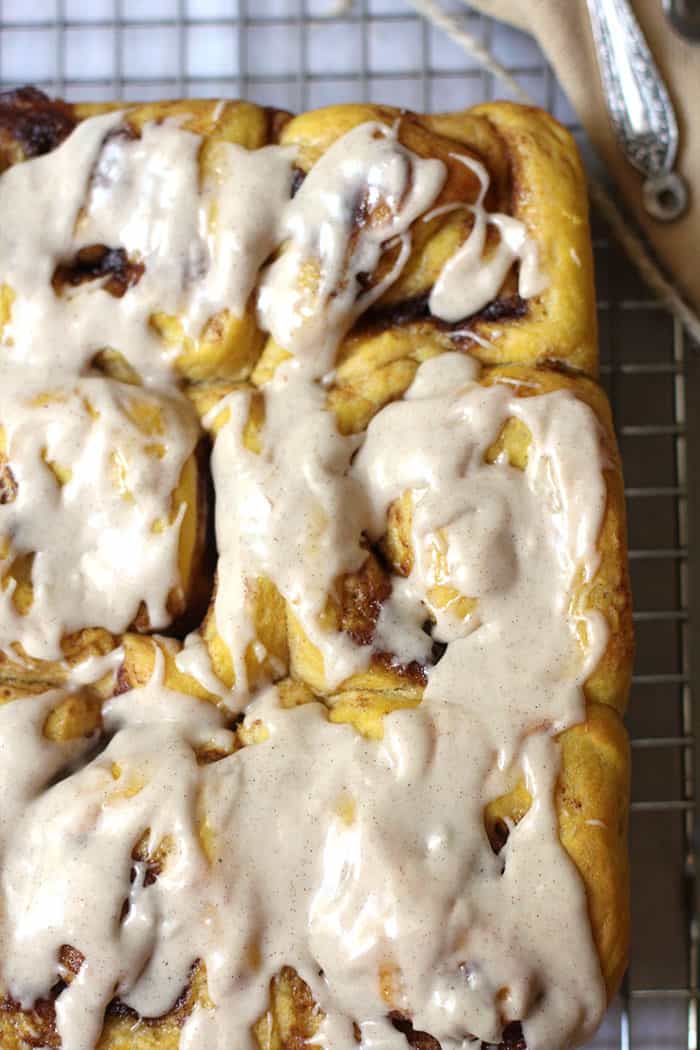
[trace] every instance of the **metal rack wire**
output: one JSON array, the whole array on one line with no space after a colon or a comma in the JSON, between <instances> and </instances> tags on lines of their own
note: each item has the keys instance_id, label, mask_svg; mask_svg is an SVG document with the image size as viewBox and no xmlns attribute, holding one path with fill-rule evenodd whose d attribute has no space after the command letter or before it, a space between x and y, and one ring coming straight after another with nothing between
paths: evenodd
<instances>
[{"instance_id":1,"label":"metal rack wire","mask_svg":"<svg viewBox=\"0 0 700 1050\"><path fill-rule=\"evenodd\" d=\"M698 1050L698 828L696 809L700 780L695 748L700 734L700 678L700 546L689 556L700 526L700 351L655 301L594 216L603 382L612 399L626 472L632 572L637 612L638 652L629 724L635 757L631 825L633 876L633 957L625 988L592 1046L600 1050ZM403 0L359 0L332 18L332 0L0 0L0 88L30 82L71 99L152 98L203 95L242 96L291 109L368 98L426 111L463 107L499 94L490 77L409 10ZM456 0L451 4L539 101L572 128L590 165L596 162L541 53L528 38L471 13Z\"/></svg>"}]
</instances>

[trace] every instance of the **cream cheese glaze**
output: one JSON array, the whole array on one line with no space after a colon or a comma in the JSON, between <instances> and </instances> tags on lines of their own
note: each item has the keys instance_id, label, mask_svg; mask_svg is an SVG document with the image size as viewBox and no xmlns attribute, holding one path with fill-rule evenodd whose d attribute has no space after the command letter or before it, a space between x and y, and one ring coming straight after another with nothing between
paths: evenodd
<instances>
[{"instance_id":1,"label":"cream cheese glaze","mask_svg":"<svg viewBox=\"0 0 700 1050\"><path fill-rule=\"evenodd\" d=\"M198 436L197 423L189 402L175 391L158 397L137 387L99 378L85 378L52 387L5 374L0 393L0 423L15 488L13 498L0 504L0 539L6 536L9 549L0 562L0 650L19 643L30 658L60 660L63 635L97 624L114 633L128 629L143 602L152 628L165 627L172 618L167 608L169 592L179 585L178 546L183 507L173 507L173 496L187 459L192 455ZM32 606L20 612L15 601L16 581L8 574L15 558L31 556Z\"/></svg>"},{"instance_id":2,"label":"cream cheese glaze","mask_svg":"<svg viewBox=\"0 0 700 1050\"><path fill-rule=\"evenodd\" d=\"M241 436L249 413L250 393L237 391L226 400L229 418L216 439L212 457L212 473L217 494L216 531L219 555L215 611L217 629L231 653L236 676L236 703L248 699L244 656L247 646L254 641L249 596L257 576L271 578L324 656L329 680L336 684L367 663L369 655L340 633L323 629L319 620L334 581L342 574L359 568L367 555L360 545L368 511L364 491L347 472L359 441L338 434L333 415L324 409L325 393L319 385L308 383L292 366L282 365L266 393L264 443L259 455L246 449Z\"/></svg>"},{"instance_id":3,"label":"cream cheese glaze","mask_svg":"<svg viewBox=\"0 0 700 1050\"><path fill-rule=\"evenodd\" d=\"M484 388L475 379L479 366L459 354L446 354L423 363L403 401L386 406L369 425L366 438L352 469L370 498L374 514L369 534L378 539L385 531L388 506L405 492L412 493L412 543L414 566L410 576L397 582L379 624L380 639L388 629L389 649L412 659L411 639L421 646L426 609L434 621L433 638L449 644L442 661L430 672L426 696L443 696L470 705L475 718L483 704L484 683L498 683L499 702L488 714L500 738L514 745L532 726L533 715L558 732L584 717L580 686L600 660L608 636L604 623L597 616L586 615L586 660L572 656L572 625L568 610L573 582L578 570L588 582L597 568L596 541L607 497L601 479L600 433L591 420L591 409L565 390L539 397L517 398L506 383ZM533 438L526 467L522 471L503 461L489 464L485 456L506 420L523 421ZM455 601L437 606L430 596L437 585L449 587L458 595L477 599L476 607L465 619L454 615Z\"/></svg>"},{"instance_id":4,"label":"cream cheese glaze","mask_svg":"<svg viewBox=\"0 0 700 1050\"><path fill-rule=\"evenodd\" d=\"M156 313L177 316L183 326L182 339L199 336L205 322L225 307L240 316L255 283L259 267L280 240L276 222L291 189L292 151L276 148L250 152L234 144L218 143L215 168L200 188L198 157L202 139L171 121L147 124L138 138L124 130L122 112L84 120L57 150L8 169L0 178L0 208L4 217L0 234L0 281L13 291L12 314L0 337L3 359L32 369L80 372L105 346L119 350L144 380L168 381L179 346L166 347L149 322ZM98 279L58 296L51 281L58 264L72 261L80 250L93 244L123 249L129 259L144 266L141 278L121 297L112 296ZM47 187L62 186L62 206L58 209Z\"/></svg>"},{"instance_id":5,"label":"cream cheese glaze","mask_svg":"<svg viewBox=\"0 0 700 1050\"><path fill-rule=\"evenodd\" d=\"M481 184L480 193L474 206L470 207L474 217L474 224L470 234L463 244L445 263L429 296L429 308L432 314L448 322L456 322L479 311L495 298L514 262L518 260L518 292L521 298L528 299L543 292L550 284L546 275L541 269L537 244L528 234L525 225L519 220L507 215L487 212L483 205L490 180L484 165L471 157L453 156L476 174ZM484 260L488 224L495 226L499 235L498 243L488 258ZM428 214L426 220L438 214L459 209L462 205L446 205Z\"/></svg>"},{"instance_id":6,"label":"cream cheese glaze","mask_svg":"<svg viewBox=\"0 0 700 1050\"><path fill-rule=\"evenodd\" d=\"M309 377L318 378L332 367L334 350L354 319L398 277L408 257L409 227L434 202L446 178L445 166L439 160L419 158L398 141L398 128L370 122L357 126L335 142L312 168L293 200L284 209L281 226L285 247L279 259L272 263L261 282L258 303L260 322L278 343L307 365ZM374 273L384 249L396 237L401 245L396 263L384 281L364 295L358 295L357 275ZM358 216L365 216L358 230Z\"/></svg>"},{"instance_id":7,"label":"cream cheese glaze","mask_svg":"<svg viewBox=\"0 0 700 1050\"><path fill-rule=\"evenodd\" d=\"M65 978L55 1009L63 1050L93 1050L110 1000L117 996L145 1017L170 1010L198 961L205 965L211 1007L198 1004L181 1031L180 1050L225 1050L252 1045L250 1027L266 1009L270 979L284 964L297 968L325 1015L314 1043L328 1050L352 1050L360 1039L371 1050L396 1050L407 1045L386 1014L398 1008L450 1050L478 1041L499 1042L505 1023L521 1020L529 1050L560 1050L589 1036L606 1001L581 879L560 844L553 796L560 757L555 735L585 718L582 687L605 645L605 624L570 607L574 582L593 578L606 495L599 427L591 410L567 392L521 398L506 383L484 386L475 363L455 353L424 362L404 400L380 410L363 436L342 437L325 402L339 343L360 313L398 277L410 254L411 225L435 205L446 175L440 162L418 158L398 142L398 128L365 123L334 143L290 200L293 151L273 147L252 153L222 144L215 175L200 187L196 160L202 140L172 123L147 125L138 139L121 133L119 114L83 122L57 151L0 175L0 276L15 296L0 347L0 417L18 496L0 508L16 546L37 551L34 600L21 640L30 653L52 653L77 614L120 632L141 599L156 626L173 576L177 523L154 534L197 436L149 320L155 310L176 314L191 337L220 309L242 312L271 253L259 284L257 321L287 355L263 389L264 419L258 453L243 444L252 394L236 390L212 410L207 426L218 420L212 463L219 557L215 623L232 656L237 681L219 708L165 688L160 654L150 683L107 701L96 736L59 745L42 731L62 692L17 699L0 708L0 984L25 1008ZM254 639L247 594L257 576L269 577L322 655L329 689L368 665L374 648L426 662L433 639L447 644L418 708L386 715L382 740L367 740L349 726L332 724L320 702L285 710L273 685L252 696L243 655ZM522 296L543 290L535 246L521 222L484 211L487 172L466 159L482 181L472 234L437 279L430 306L439 317L467 316L493 297L516 259ZM319 622L328 595L339 575L358 569L366 556L363 538L380 539L391 503L410 493L413 569L382 607L373 646L360 646ZM50 286L55 267L85 245L121 247L145 269L119 299L93 283L61 298ZM533 803L496 856L485 833L484 808L524 776ZM149 442L123 411L129 397L153 396L167 418L162 459L147 455ZM120 350L150 387L148 391L82 375L104 345ZM485 455L512 418L528 428L531 441L524 470ZM36 406L26 377L50 364L64 397ZM116 447L133 471L134 504L110 486ZM236 750L228 712L234 708L265 739ZM434 599L437 584L475 602L467 616ZM8 591L0 593L0 641L17 634ZM144 839L150 856L167 847L155 879L132 852ZM76 976L65 972L58 956L68 944L84 958ZM387 276L364 290L387 245L395 254ZM180 663L196 672L203 650L193 636ZM502 234L495 253L483 260L488 222ZM65 208L50 207L46 185L65 186ZM226 757L204 765L197 754L213 747ZM91 676L83 666L66 688L80 689ZM390 1005L381 992L386 973L394 990ZM71 471L61 485L51 464ZM434 622L431 640L421 628L428 615ZM58 572L76 566L68 585Z\"/></svg>"}]
</instances>

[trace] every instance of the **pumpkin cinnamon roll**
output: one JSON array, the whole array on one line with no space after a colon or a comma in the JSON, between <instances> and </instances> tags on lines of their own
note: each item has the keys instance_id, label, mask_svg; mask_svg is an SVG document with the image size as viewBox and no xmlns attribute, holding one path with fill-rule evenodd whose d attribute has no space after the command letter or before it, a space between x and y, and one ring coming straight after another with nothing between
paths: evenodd
<instances>
[{"instance_id":1,"label":"pumpkin cinnamon roll","mask_svg":"<svg viewBox=\"0 0 700 1050\"><path fill-rule=\"evenodd\" d=\"M130 627L145 631L166 627L185 614L200 592L206 522L206 491L198 458L199 426L188 401L176 393L157 394L140 387L99 378L84 378L51 386L23 380L7 381L0 394L0 474L3 486L0 507L0 675L47 679L62 678L61 662L73 663L111 648L112 638Z\"/></svg>"}]
</instances>

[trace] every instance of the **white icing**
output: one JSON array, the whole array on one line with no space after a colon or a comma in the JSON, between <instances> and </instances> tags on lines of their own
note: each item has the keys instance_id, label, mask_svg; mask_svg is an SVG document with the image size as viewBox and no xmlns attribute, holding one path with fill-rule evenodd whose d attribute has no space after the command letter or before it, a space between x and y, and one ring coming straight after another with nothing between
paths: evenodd
<instances>
[{"instance_id":1,"label":"white icing","mask_svg":"<svg viewBox=\"0 0 700 1050\"><path fill-rule=\"evenodd\" d=\"M432 289L429 300L429 307L432 314L452 324L476 313L496 297L514 262L519 261L518 280L518 293L524 299L540 294L548 287L549 280L540 268L537 244L530 236L523 222L508 215L487 212L483 204L490 180L486 168L479 162L463 155L453 155L476 174L482 186L475 205L447 205L430 214L467 206L474 216L474 224L469 236L459 249L445 263ZM496 248L485 258L485 250L488 224L496 227L500 238Z\"/></svg>"},{"instance_id":2,"label":"white icing","mask_svg":"<svg viewBox=\"0 0 700 1050\"><path fill-rule=\"evenodd\" d=\"M116 682L116 673L123 662L124 656L124 648L119 646L100 656L92 655L82 660L70 669L70 684L76 687L93 685L109 674L112 689Z\"/></svg>"},{"instance_id":3,"label":"white icing","mask_svg":"<svg viewBox=\"0 0 700 1050\"><path fill-rule=\"evenodd\" d=\"M2 881L6 915L4 979L24 1005L30 1005L56 979L58 951L63 943L77 947L87 958L79 974L56 1004L57 1025L65 1050L92 1050L101 1031L104 1009L117 990L125 991L146 965L166 917L143 887L143 868L131 885L132 850L146 832L155 847L165 835L173 835L177 851L163 886L167 899L170 886L206 879L205 864L193 822L199 771L191 744L205 741L222 723L217 710L209 704L178 696L173 704L167 692L156 688L111 701L104 710L105 731L116 734L106 749L93 761L25 804L24 817L16 822L3 867ZM123 904L128 899L131 907L125 922L118 923ZM187 970L172 974L173 980L186 983ZM16 704L29 707L44 700L25 699ZM167 989L160 1001L166 1010L170 1003Z\"/></svg>"},{"instance_id":4,"label":"white icing","mask_svg":"<svg viewBox=\"0 0 700 1050\"><path fill-rule=\"evenodd\" d=\"M198 337L206 321L224 308L241 315L256 280L259 268L279 241L276 226L290 191L293 151L273 148L251 152L232 144L218 144L214 171L209 173L200 193L198 156L202 139L172 122L146 124L138 138L130 137L120 129L124 114L116 113L83 121L57 150L10 168L0 176L0 208L4 217L0 233L0 282L9 285L15 296L11 318L0 336L4 359L46 372L58 368L78 373L103 347L118 349L142 377L168 380L171 360L182 346L166 347L148 322L156 312L176 316L182 324L184 337ZM110 295L101 281L91 281L59 297L50 282L57 264L71 260L82 247L98 244L124 249L131 260L144 266L143 276L119 298ZM62 186L61 208L47 188Z\"/></svg>"},{"instance_id":5,"label":"white icing","mask_svg":"<svg viewBox=\"0 0 700 1050\"><path fill-rule=\"evenodd\" d=\"M343 573L358 569L367 556L359 544L368 509L362 489L347 474L358 439L342 437L336 430L334 417L323 409L325 395L321 387L285 380L289 369L282 366L266 399L265 443L259 455L245 449L240 435L248 417L250 394L242 391L230 395L225 404L231 416L216 438L212 459L212 472L217 493L216 529L219 558L215 610L217 629L233 655L237 695L246 698L244 651L253 639L249 597L257 577L272 578L308 634L325 655L328 680L334 685L365 664L370 656L343 635L323 629L318 621L335 580Z\"/></svg>"},{"instance_id":6,"label":"white icing","mask_svg":"<svg viewBox=\"0 0 700 1050\"><path fill-rule=\"evenodd\" d=\"M472 379L474 365L455 353L425 361L404 400L387 406L370 424L352 471L374 500L373 534L376 539L384 532L388 505L407 491L413 492L411 541L415 557L411 576L394 589L403 605L415 608L414 627L422 605L435 617L434 639L450 644L443 659L430 674L427 696L457 697L478 709L485 682L498 682L499 702L490 716L502 722L498 736L513 745L526 730L534 706L540 708L542 721L557 731L585 717L580 687L600 658L606 642L606 627L596 615L585 617L588 640L585 658L574 663L571 620L567 614L572 583L579 570L588 581L597 569L596 538L607 498L601 480L600 435L589 408L566 390L540 397L516 398L508 385L484 387ZM525 471L502 462L488 464L484 456L509 418L523 421L533 437ZM439 584L453 588L458 594L479 599L466 621L455 616L451 604L441 609L430 599L430 589ZM456 380L450 395L444 393L446 376ZM435 557L439 549L444 565L440 573Z\"/></svg>"},{"instance_id":7,"label":"white icing","mask_svg":"<svg viewBox=\"0 0 700 1050\"><path fill-rule=\"evenodd\" d=\"M16 295L0 349L0 416L18 496L0 507L0 535L10 534L13 553L35 550L33 607L25 618L13 610L10 587L0 593L0 646L19 639L31 655L55 655L65 632L91 623L123 631L143 600L156 627L175 582L179 520L155 533L152 522L170 518L172 492L198 435L149 320L154 311L176 314L191 337L221 308L240 315L256 286L259 268L280 248L262 276L257 303L258 322L290 356L265 386L259 454L242 444L252 394L236 390L212 411L208 426L224 411L212 458L219 557L215 623L232 656L237 682L231 694L217 681L199 635L191 637L176 662L220 699L220 708L165 689L161 653L150 682L105 704L102 736L59 745L41 732L62 692L22 698L0 706L0 986L28 1008L62 977L69 982L56 1001L56 1024L64 1050L93 1050L107 1003L116 995L146 1018L172 1008L198 959L206 965L211 1010L198 1004L182 1029L180 1050L251 1048L250 1026L267 1008L270 978L285 964L295 967L326 1014L315 1041L327 1050L354 1050L356 1023L366 1050L398 1050L407 1044L386 1018L389 1008L403 1010L451 1050L473 1039L498 1042L506 1022L521 1020L529 1050L560 1050L590 1035L604 1007L605 994L580 878L560 843L553 795L560 757L554 735L584 718L581 686L606 644L603 621L571 608L573 586L593 577L605 497L599 429L592 411L566 391L520 399L506 381L486 388L472 360L450 353L422 364L404 400L383 408L362 436L342 437L325 405L339 343L356 319L400 274L410 254L410 227L436 200L446 177L442 163L417 157L398 142L398 129L372 123L352 129L328 150L290 201L292 150L219 147L214 175L199 186L199 138L173 123L146 126L140 138L107 137L123 120L118 113L82 123L58 150L0 175L0 278ZM271 578L322 657L329 689L368 664L373 650L321 625L320 616L339 576L357 570L367 556L362 537L381 538L392 501L410 493L413 570L381 608L374 643L402 660L429 662L433 640L446 645L417 709L389 713L379 742L330 721L317 702L283 711L274 686L251 698L245 673L245 649L268 657L251 624L250 593L258 576ZM495 296L516 258L523 297L543 290L536 249L521 222L483 210L488 176L479 163L462 158L483 182L471 235L444 268L430 298L431 311L448 320L468 316ZM120 300L93 284L58 298L49 285L57 263L95 242L123 248L146 268ZM533 803L496 856L485 833L484 808L524 775ZM103 345L119 349L150 385L149 391L79 375ZM528 426L532 442L525 470L483 458L509 418ZM146 437L124 412L130 398L156 398L164 419L163 434ZM243 710L248 733L262 722L268 739L236 750L225 710ZM151 854L166 841L169 850L154 882L132 852L145 835ZM436 584L477 600L466 619L435 601ZM50 371L65 398L32 405L36 376ZM99 678L114 665L114 657L80 667L68 688ZM67 944L85 956L77 976L63 972L58 955ZM396 254L388 272L363 292L388 247ZM116 449L133 502L113 486ZM501 242L485 261L486 226L497 225ZM196 752L214 748L229 757L200 765ZM391 1003L382 995L382 973L394 973ZM61 486L46 460L72 472ZM46 189L62 186L60 209Z\"/></svg>"},{"instance_id":8,"label":"white icing","mask_svg":"<svg viewBox=\"0 0 700 1050\"><path fill-rule=\"evenodd\" d=\"M116 633L126 630L144 602L152 628L164 627L172 620L167 608L168 593L181 582L177 562L182 506L171 521L173 493L197 439L197 423L189 403L175 392L157 397L139 388L99 378L86 378L50 389L18 378L0 388L0 421L4 430L8 459L16 484L16 497L0 507L0 535L10 538L9 558L0 561L0 578L5 577L15 556L34 554L31 576L34 603L24 616L13 605L14 580L8 577L0 590L0 649L19 642L29 656L45 659L60 659L62 636L96 624ZM155 433L146 435L132 419L133 405L144 403L161 417ZM62 485L55 471L68 472Z\"/></svg>"},{"instance_id":9,"label":"white icing","mask_svg":"<svg viewBox=\"0 0 700 1050\"><path fill-rule=\"evenodd\" d=\"M53 690L32 698L25 698L0 705L0 766L2 770L2 792L3 804L0 808L0 860L4 859L7 843L16 831L18 821L27 805L42 794L63 767L67 767L84 752L88 751L92 742L86 739L60 744L49 741L42 732L47 717L65 695L62 691ZM4 944L0 925L0 945Z\"/></svg>"},{"instance_id":10,"label":"white icing","mask_svg":"<svg viewBox=\"0 0 700 1050\"><path fill-rule=\"evenodd\" d=\"M446 171L440 160L421 160L398 142L398 129L371 122L359 125L335 141L310 171L293 200L287 205L282 222L283 233L289 240L279 259L273 263L261 281L258 306L260 320L279 345L301 358L312 354L316 360L313 376L318 377L332 365L332 354L356 315L368 306L373 296L358 298L357 275L374 273L387 241L405 236L409 226L433 203L444 183ZM395 281L401 270L395 266L392 276ZM403 264L408 260L405 250L400 254Z\"/></svg>"},{"instance_id":11,"label":"white icing","mask_svg":"<svg viewBox=\"0 0 700 1050\"><path fill-rule=\"evenodd\" d=\"M175 656L175 663L178 670L193 677L200 684L213 696L223 699L229 692L214 671L209 651L203 638L199 632L191 632L184 640L182 648Z\"/></svg>"},{"instance_id":12,"label":"white icing","mask_svg":"<svg viewBox=\"0 0 700 1050\"><path fill-rule=\"evenodd\" d=\"M527 927L529 914L536 914L535 929L527 932L530 960L551 957L551 945L569 925L570 885L560 880L561 853L550 799L557 758L545 733L532 736L534 726L560 731L584 717L580 686L601 655L606 635L597 619L588 616L589 648L582 664L572 651L572 622L567 623L567 587L553 581L573 580L577 568L590 577L596 566L595 541L606 497L600 479L599 435L586 407L564 394L526 399L513 398L507 387L485 390L474 384L471 369L455 356L449 369L456 380L451 397L443 396L444 374L437 359L423 364L405 402L384 410L370 426L368 438L356 462L356 470L371 472L370 483L380 495L379 512L409 484L414 493L412 540L417 562L404 590L417 602L432 582L430 550L438 524L446 530L449 575L446 580L463 594L479 596L476 614L464 624L433 608L438 623L433 635L450 642L440 663L431 671L423 705L450 698L468 711L469 741L461 755L471 764L473 740L487 729L475 751L498 756L486 777L491 791L496 766L505 771L515 762L524 764L535 806L546 805L550 831L530 824L530 815L511 832L505 855L505 879L510 879L520 921ZM558 985L552 1009L558 1019L531 1012L534 986L522 980L505 976L511 1017L524 1017L527 1046L566 1046L572 1039ZM534 437L526 470L522 473L502 463L485 465L483 455L506 417L521 418ZM564 982L574 984L576 963L566 949L557 965L569 970ZM586 981L595 984L596 961L589 946L586 953ZM503 946L503 913L499 908L498 943ZM528 843L520 838L526 821L533 834ZM470 566L477 576L463 575Z\"/></svg>"},{"instance_id":13,"label":"white icing","mask_svg":"<svg viewBox=\"0 0 700 1050\"><path fill-rule=\"evenodd\" d=\"M200 210L200 223L205 216L208 203L209 221L207 231L201 231L202 240L208 244L209 264L206 281L196 285L194 320L198 317L200 325L216 309L227 307L238 317L242 314L255 284L259 269L280 243L282 206L290 197L292 180L292 166L295 155L294 148L267 147L256 150L247 150L235 144L223 143L217 146L214 171L204 182L204 209ZM199 326L194 322L193 327L196 332Z\"/></svg>"}]
</instances>

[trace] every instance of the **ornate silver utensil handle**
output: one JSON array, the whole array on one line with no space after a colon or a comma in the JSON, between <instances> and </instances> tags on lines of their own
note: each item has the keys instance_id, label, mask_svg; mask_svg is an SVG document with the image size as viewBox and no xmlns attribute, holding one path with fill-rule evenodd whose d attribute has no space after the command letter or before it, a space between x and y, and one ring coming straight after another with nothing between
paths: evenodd
<instances>
[{"instance_id":1,"label":"ornate silver utensil handle","mask_svg":"<svg viewBox=\"0 0 700 1050\"><path fill-rule=\"evenodd\" d=\"M674 221L685 211L688 198L686 185L682 177L673 170L678 146L678 127L670 97L639 25L626 0L587 0L599 67L609 114L617 137L630 163L645 176L643 190L645 207L649 214L661 221Z\"/></svg>"}]
</instances>

